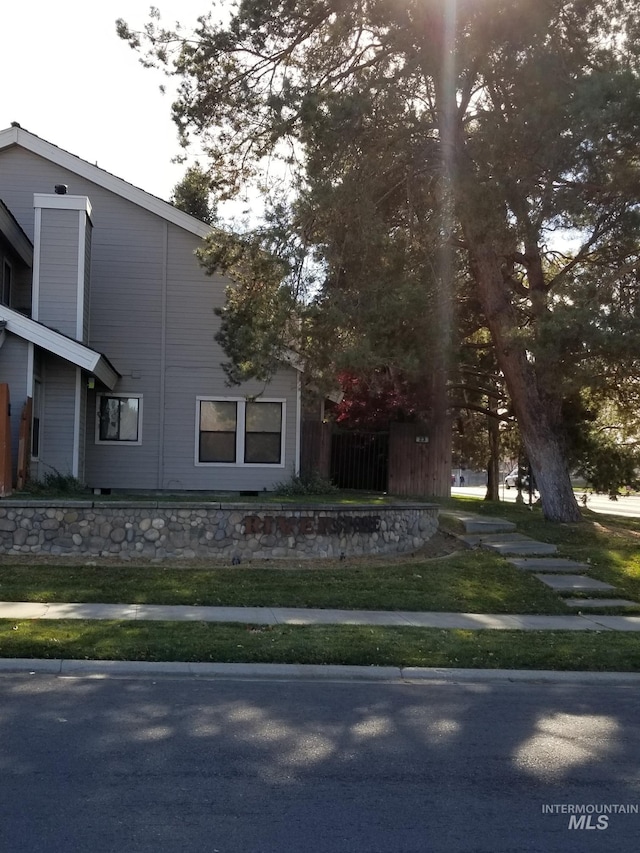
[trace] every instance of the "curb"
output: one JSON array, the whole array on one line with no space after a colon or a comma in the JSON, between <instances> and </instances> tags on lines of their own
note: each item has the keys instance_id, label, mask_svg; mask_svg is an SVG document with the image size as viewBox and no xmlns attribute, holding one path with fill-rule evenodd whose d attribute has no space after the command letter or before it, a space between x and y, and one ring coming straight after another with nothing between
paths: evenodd
<instances>
[{"instance_id":1,"label":"curb","mask_svg":"<svg viewBox=\"0 0 640 853\"><path fill-rule=\"evenodd\" d=\"M294 680L352 682L402 683L407 685L423 683L443 684L494 683L528 683L640 686L640 673L571 671L435 668L407 667L371 667L326 665L225 663L120 661L2 658L0 662L0 674L41 674L68 677L141 677L158 676L240 680Z\"/></svg>"}]
</instances>

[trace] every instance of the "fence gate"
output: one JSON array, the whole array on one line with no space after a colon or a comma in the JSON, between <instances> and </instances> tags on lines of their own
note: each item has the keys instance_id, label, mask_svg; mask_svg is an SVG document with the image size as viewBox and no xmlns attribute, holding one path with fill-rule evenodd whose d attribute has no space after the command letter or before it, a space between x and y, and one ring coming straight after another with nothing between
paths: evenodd
<instances>
[{"instance_id":1,"label":"fence gate","mask_svg":"<svg viewBox=\"0 0 640 853\"><path fill-rule=\"evenodd\" d=\"M350 489L386 492L388 483L389 437L387 432L340 431L334 430L331 439L331 479L340 489Z\"/></svg>"}]
</instances>

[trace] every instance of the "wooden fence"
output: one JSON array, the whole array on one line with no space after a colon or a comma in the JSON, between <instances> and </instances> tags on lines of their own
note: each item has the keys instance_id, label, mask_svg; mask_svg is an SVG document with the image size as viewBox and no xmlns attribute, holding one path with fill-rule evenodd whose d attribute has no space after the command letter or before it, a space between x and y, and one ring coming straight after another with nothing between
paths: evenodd
<instances>
[{"instance_id":1,"label":"wooden fence","mask_svg":"<svg viewBox=\"0 0 640 853\"><path fill-rule=\"evenodd\" d=\"M337 430L329 423L303 422L301 442L301 474L308 475L315 471L325 478L332 477L340 487L377 491L387 491L391 494L407 496L449 496L451 483L451 423L446 419L439 425L433 425L428 428L415 424L395 423L390 425L389 433L379 433L376 441L370 433L354 431L347 433ZM350 443L335 437L351 436Z\"/></svg>"}]
</instances>

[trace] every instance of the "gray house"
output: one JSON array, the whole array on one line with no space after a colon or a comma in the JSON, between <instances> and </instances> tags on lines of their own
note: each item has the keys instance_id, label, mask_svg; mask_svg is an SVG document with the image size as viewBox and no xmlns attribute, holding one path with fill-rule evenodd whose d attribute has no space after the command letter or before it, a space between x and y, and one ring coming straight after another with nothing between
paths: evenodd
<instances>
[{"instance_id":1,"label":"gray house","mask_svg":"<svg viewBox=\"0 0 640 853\"><path fill-rule=\"evenodd\" d=\"M300 445L300 384L298 371L285 365L267 386L259 382L228 388L221 366L224 354L214 338L219 322L213 310L223 304L228 279L205 275L193 253L210 227L165 202L14 125L0 133L0 382L9 384L14 468L16 464L20 415L27 398L32 398L31 477L37 479L52 471L75 476L95 489L267 491L299 469Z\"/></svg>"}]
</instances>

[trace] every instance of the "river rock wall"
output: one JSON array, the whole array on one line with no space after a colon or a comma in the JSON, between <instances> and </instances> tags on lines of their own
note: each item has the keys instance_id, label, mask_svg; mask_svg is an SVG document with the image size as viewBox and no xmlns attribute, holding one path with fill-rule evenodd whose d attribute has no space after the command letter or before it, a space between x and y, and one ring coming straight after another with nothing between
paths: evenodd
<instances>
[{"instance_id":1,"label":"river rock wall","mask_svg":"<svg viewBox=\"0 0 640 853\"><path fill-rule=\"evenodd\" d=\"M419 503L351 506L238 503L90 502L22 502L0 501L0 554L26 554L109 556L122 560L141 558L160 561L169 558L230 558L239 560L281 558L318 558L403 553L418 550L438 529L438 509L436 505Z\"/></svg>"}]
</instances>

